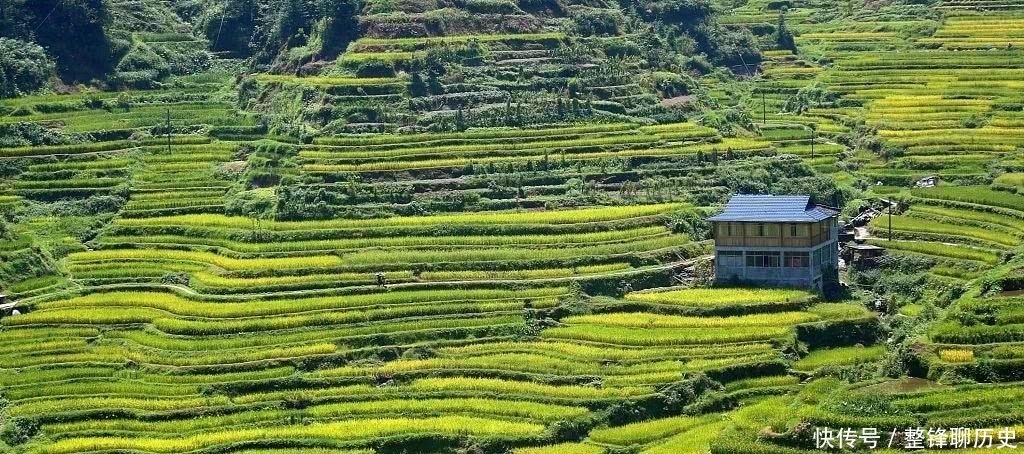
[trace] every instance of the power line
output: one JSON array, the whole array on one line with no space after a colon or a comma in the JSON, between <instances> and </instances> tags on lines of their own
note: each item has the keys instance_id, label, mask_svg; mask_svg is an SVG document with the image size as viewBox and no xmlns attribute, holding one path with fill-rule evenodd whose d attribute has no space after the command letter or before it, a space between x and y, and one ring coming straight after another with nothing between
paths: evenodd
<instances>
[{"instance_id":1,"label":"power line","mask_svg":"<svg viewBox=\"0 0 1024 454\"><path fill-rule=\"evenodd\" d=\"M32 33L34 34L52 15L55 11L60 5L60 1L56 1L54 6L36 27L34 27Z\"/></svg>"},{"instance_id":2,"label":"power line","mask_svg":"<svg viewBox=\"0 0 1024 454\"><path fill-rule=\"evenodd\" d=\"M229 0L225 0L224 5L222 9L222 13L217 35L214 42L212 47L215 49L219 43L219 41L225 20L227 7L228 9Z\"/></svg>"}]
</instances>

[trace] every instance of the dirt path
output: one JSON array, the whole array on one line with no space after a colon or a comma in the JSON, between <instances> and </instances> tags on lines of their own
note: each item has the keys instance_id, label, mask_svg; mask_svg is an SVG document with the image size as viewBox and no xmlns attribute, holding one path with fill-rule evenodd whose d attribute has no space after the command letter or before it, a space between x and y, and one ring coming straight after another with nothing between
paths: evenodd
<instances>
[{"instance_id":1,"label":"dirt path","mask_svg":"<svg viewBox=\"0 0 1024 454\"><path fill-rule=\"evenodd\" d=\"M872 237L869 231L866 227L854 227L855 235L855 239L863 239L872 238Z\"/></svg>"}]
</instances>

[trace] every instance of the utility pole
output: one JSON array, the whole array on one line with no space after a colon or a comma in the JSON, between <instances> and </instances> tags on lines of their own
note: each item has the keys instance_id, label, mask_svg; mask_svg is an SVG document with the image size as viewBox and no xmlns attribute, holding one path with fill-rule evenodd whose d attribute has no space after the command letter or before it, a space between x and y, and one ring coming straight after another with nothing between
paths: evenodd
<instances>
[{"instance_id":1,"label":"utility pole","mask_svg":"<svg viewBox=\"0 0 1024 454\"><path fill-rule=\"evenodd\" d=\"M171 115L169 107L166 112L166 118L167 140L167 152L171 154L171 145L172 141L171 134Z\"/></svg>"},{"instance_id":2,"label":"utility pole","mask_svg":"<svg viewBox=\"0 0 1024 454\"><path fill-rule=\"evenodd\" d=\"M810 127L811 132L810 147L811 155L811 159L814 159L814 151L815 133L815 129L812 127Z\"/></svg>"},{"instance_id":3,"label":"utility pole","mask_svg":"<svg viewBox=\"0 0 1024 454\"><path fill-rule=\"evenodd\" d=\"M762 100L762 108L763 118L762 123L766 125L766 103L765 98L764 87L763 86L761 90Z\"/></svg>"},{"instance_id":4,"label":"utility pole","mask_svg":"<svg viewBox=\"0 0 1024 454\"><path fill-rule=\"evenodd\" d=\"M887 200L888 206L889 204L888 211L888 241L891 242L892 240L892 206L893 204L891 200Z\"/></svg>"}]
</instances>

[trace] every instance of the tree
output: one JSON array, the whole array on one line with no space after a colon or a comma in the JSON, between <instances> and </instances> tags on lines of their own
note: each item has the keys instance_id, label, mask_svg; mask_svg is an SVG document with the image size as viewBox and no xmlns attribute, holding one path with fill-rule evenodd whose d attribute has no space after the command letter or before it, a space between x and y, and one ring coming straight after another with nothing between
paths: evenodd
<instances>
[{"instance_id":1,"label":"tree","mask_svg":"<svg viewBox=\"0 0 1024 454\"><path fill-rule=\"evenodd\" d=\"M457 110L455 118L455 127L457 131L464 131L467 127L466 123L465 116L461 108Z\"/></svg>"},{"instance_id":2,"label":"tree","mask_svg":"<svg viewBox=\"0 0 1024 454\"><path fill-rule=\"evenodd\" d=\"M787 49L796 52L796 48L794 36L787 28L785 20L785 14L783 11L779 16L778 23L776 30L776 37L775 35L777 46L781 49Z\"/></svg>"},{"instance_id":3,"label":"tree","mask_svg":"<svg viewBox=\"0 0 1024 454\"><path fill-rule=\"evenodd\" d=\"M15 446L23 444L39 433L39 426L38 422L32 419L17 417L8 419L0 431L0 437L7 445Z\"/></svg>"},{"instance_id":4,"label":"tree","mask_svg":"<svg viewBox=\"0 0 1024 454\"><path fill-rule=\"evenodd\" d=\"M12 239L12 235L6 222L4 219L0 218L0 240L8 240Z\"/></svg>"},{"instance_id":5,"label":"tree","mask_svg":"<svg viewBox=\"0 0 1024 454\"><path fill-rule=\"evenodd\" d=\"M325 58L333 58L346 48L349 43L356 38L358 33L357 18L359 8L357 0L317 0L316 14L325 21L325 25L323 35L321 53Z\"/></svg>"},{"instance_id":6,"label":"tree","mask_svg":"<svg viewBox=\"0 0 1024 454\"><path fill-rule=\"evenodd\" d=\"M36 91L44 85L53 72L55 67L43 48L36 44L14 39L0 38L0 98L18 96Z\"/></svg>"},{"instance_id":7,"label":"tree","mask_svg":"<svg viewBox=\"0 0 1024 454\"><path fill-rule=\"evenodd\" d=\"M200 20L203 25L206 37L210 40L212 51L227 51L242 56L251 55L250 39L254 34L257 24L257 18L258 6L255 0L228 0L222 3L217 2L204 14Z\"/></svg>"},{"instance_id":8,"label":"tree","mask_svg":"<svg viewBox=\"0 0 1024 454\"><path fill-rule=\"evenodd\" d=\"M444 94L444 88L440 81L439 77L435 72L430 72L428 76L427 82L428 86L428 93L432 95L439 95Z\"/></svg>"},{"instance_id":9,"label":"tree","mask_svg":"<svg viewBox=\"0 0 1024 454\"><path fill-rule=\"evenodd\" d=\"M25 2L25 7L30 14L35 26L32 33L35 42L47 49L56 62L57 69L64 78L79 81L84 81L109 74L116 62L116 53L104 29L109 20L105 0L32 0Z\"/></svg>"},{"instance_id":10,"label":"tree","mask_svg":"<svg viewBox=\"0 0 1024 454\"><path fill-rule=\"evenodd\" d=\"M426 83L419 72L412 74L410 81L409 88L409 92L412 97L420 97L428 95L428 87Z\"/></svg>"}]
</instances>

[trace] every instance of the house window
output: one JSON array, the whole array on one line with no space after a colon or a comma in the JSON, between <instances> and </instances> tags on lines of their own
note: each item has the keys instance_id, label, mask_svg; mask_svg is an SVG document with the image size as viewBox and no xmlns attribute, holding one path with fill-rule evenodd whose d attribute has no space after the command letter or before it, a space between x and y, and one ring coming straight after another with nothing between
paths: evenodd
<instances>
[{"instance_id":1,"label":"house window","mask_svg":"<svg viewBox=\"0 0 1024 454\"><path fill-rule=\"evenodd\" d=\"M797 224L790 224L790 237L796 237L798 236L797 229Z\"/></svg>"},{"instance_id":2,"label":"house window","mask_svg":"<svg viewBox=\"0 0 1024 454\"><path fill-rule=\"evenodd\" d=\"M758 226L758 236L764 237L765 235L766 237L765 228L765 224L761 223L759 223Z\"/></svg>"},{"instance_id":3,"label":"house window","mask_svg":"<svg viewBox=\"0 0 1024 454\"><path fill-rule=\"evenodd\" d=\"M810 257L809 253L803 252L795 252L791 253L786 253L785 255L784 266L794 268L805 268L810 266Z\"/></svg>"},{"instance_id":4,"label":"house window","mask_svg":"<svg viewBox=\"0 0 1024 454\"><path fill-rule=\"evenodd\" d=\"M732 236L733 235L733 231L732 227L733 227L731 222L727 223L726 222L727 228L727 234L728 236Z\"/></svg>"},{"instance_id":5,"label":"house window","mask_svg":"<svg viewBox=\"0 0 1024 454\"><path fill-rule=\"evenodd\" d=\"M718 265L725 267L738 267L743 265L743 251L718 251Z\"/></svg>"},{"instance_id":6,"label":"house window","mask_svg":"<svg viewBox=\"0 0 1024 454\"><path fill-rule=\"evenodd\" d=\"M748 252L746 256L746 266L751 267L780 267L781 263L780 252L758 251Z\"/></svg>"}]
</instances>

